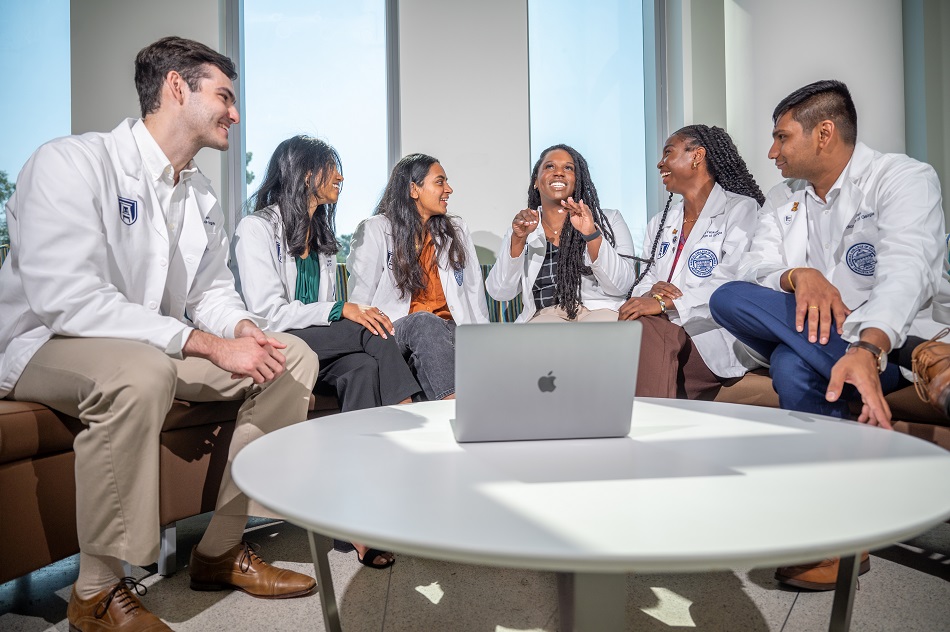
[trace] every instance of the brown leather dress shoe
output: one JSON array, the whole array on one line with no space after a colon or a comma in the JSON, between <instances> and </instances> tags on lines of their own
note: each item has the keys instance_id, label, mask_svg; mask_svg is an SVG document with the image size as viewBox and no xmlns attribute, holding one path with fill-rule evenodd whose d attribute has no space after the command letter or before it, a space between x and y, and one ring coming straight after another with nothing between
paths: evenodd
<instances>
[{"instance_id":1,"label":"brown leather dress shoe","mask_svg":"<svg viewBox=\"0 0 950 632\"><path fill-rule=\"evenodd\" d=\"M113 588L105 590L86 600L79 598L74 587L67 607L67 617L70 632L110 632L114 631L129 632L162 632L172 630L156 616L144 608L132 589L144 596L146 588L129 576L120 580Z\"/></svg>"},{"instance_id":2,"label":"brown leather dress shoe","mask_svg":"<svg viewBox=\"0 0 950 632\"><path fill-rule=\"evenodd\" d=\"M915 377L915 387L921 400L926 401L942 412L947 412L950 404L950 344L938 341L950 332L950 328L945 328L932 339L919 345L912 353L912 367Z\"/></svg>"},{"instance_id":3,"label":"brown leather dress shoe","mask_svg":"<svg viewBox=\"0 0 950 632\"><path fill-rule=\"evenodd\" d=\"M210 591L237 589L258 598L288 598L302 596L312 592L317 582L309 576L289 570L273 567L262 560L249 542L242 542L220 556L213 558L207 557L197 552L197 546L192 549L189 568L191 579L190 585L193 590Z\"/></svg>"},{"instance_id":4,"label":"brown leather dress shoe","mask_svg":"<svg viewBox=\"0 0 950 632\"><path fill-rule=\"evenodd\" d=\"M835 590L839 566L839 558L829 558L816 563L805 564L778 568L775 574L775 579L781 583L796 587L819 591L826 590ZM859 575L862 575L870 570L869 554L865 551L861 556Z\"/></svg>"}]
</instances>

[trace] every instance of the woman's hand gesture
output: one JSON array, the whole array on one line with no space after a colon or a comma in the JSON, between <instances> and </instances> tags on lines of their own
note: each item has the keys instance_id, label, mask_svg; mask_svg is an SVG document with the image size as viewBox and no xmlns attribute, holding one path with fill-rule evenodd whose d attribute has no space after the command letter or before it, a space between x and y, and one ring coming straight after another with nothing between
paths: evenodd
<instances>
[{"instance_id":1,"label":"woman's hand gesture","mask_svg":"<svg viewBox=\"0 0 950 632\"><path fill-rule=\"evenodd\" d=\"M347 302L343 304L342 316L347 319L359 323L377 335L387 338L387 333L394 335L395 333L394 327L387 315L377 308L361 304Z\"/></svg>"}]
</instances>

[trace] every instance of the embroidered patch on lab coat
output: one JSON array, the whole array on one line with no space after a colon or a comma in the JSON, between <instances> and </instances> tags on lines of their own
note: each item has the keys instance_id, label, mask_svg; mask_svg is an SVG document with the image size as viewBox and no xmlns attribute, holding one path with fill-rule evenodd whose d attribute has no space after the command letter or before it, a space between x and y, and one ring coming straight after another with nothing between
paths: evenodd
<instances>
[{"instance_id":1,"label":"embroidered patch on lab coat","mask_svg":"<svg viewBox=\"0 0 950 632\"><path fill-rule=\"evenodd\" d=\"M276 253L279 264L283 262L283 256L280 241L275 239Z\"/></svg>"},{"instance_id":2,"label":"embroidered patch on lab coat","mask_svg":"<svg viewBox=\"0 0 950 632\"><path fill-rule=\"evenodd\" d=\"M452 272L454 272L454 277L457 283L460 288L463 284L464 278L464 269L456 269Z\"/></svg>"},{"instance_id":3,"label":"embroidered patch on lab coat","mask_svg":"<svg viewBox=\"0 0 950 632\"><path fill-rule=\"evenodd\" d=\"M666 254L670 246L670 242L661 242L658 253L656 258L663 258Z\"/></svg>"},{"instance_id":4,"label":"embroidered patch on lab coat","mask_svg":"<svg viewBox=\"0 0 950 632\"><path fill-rule=\"evenodd\" d=\"M120 216L124 223L131 226L135 223L138 217L137 206L137 201L121 197L118 197Z\"/></svg>"},{"instance_id":5,"label":"embroidered patch on lab coat","mask_svg":"<svg viewBox=\"0 0 950 632\"><path fill-rule=\"evenodd\" d=\"M395 254L391 251L387 251L387 266L391 271L393 268L393 254Z\"/></svg>"},{"instance_id":6,"label":"embroidered patch on lab coat","mask_svg":"<svg viewBox=\"0 0 950 632\"><path fill-rule=\"evenodd\" d=\"M718 263L718 259L715 253L711 250L705 248L694 251L690 256L688 260L688 268L696 277L709 277Z\"/></svg>"},{"instance_id":7,"label":"embroidered patch on lab coat","mask_svg":"<svg viewBox=\"0 0 950 632\"><path fill-rule=\"evenodd\" d=\"M846 254L846 261L850 269L857 274L864 276L873 276L876 268L876 251L873 245L866 243L857 243L850 247Z\"/></svg>"}]
</instances>

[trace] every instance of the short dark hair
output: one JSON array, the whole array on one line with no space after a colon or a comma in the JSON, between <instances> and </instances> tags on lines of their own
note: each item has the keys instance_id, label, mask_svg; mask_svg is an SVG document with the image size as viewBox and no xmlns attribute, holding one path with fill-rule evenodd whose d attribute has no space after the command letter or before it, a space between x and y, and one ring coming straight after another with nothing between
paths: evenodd
<instances>
[{"instance_id":1,"label":"short dark hair","mask_svg":"<svg viewBox=\"0 0 950 632\"><path fill-rule=\"evenodd\" d=\"M857 114L850 92L843 82L835 80L821 80L800 88L786 97L778 104L773 112L773 124L790 110L794 120L801 124L804 131L809 132L824 119L833 121L843 141L852 146L857 142Z\"/></svg>"},{"instance_id":2,"label":"short dark hair","mask_svg":"<svg viewBox=\"0 0 950 632\"><path fill-rule=\"evenodd\" d=\"M161 39L140 50L135 59L135 83L139 98L142 117L158 110L160 105L162 86L168 73L176 70L186 82L192 91L198 91L200 80L210 76L207 65L215 66L232 81L238 77L232 60L199 42L175 36L170 36Z\"/></svg>"}]
</instances>

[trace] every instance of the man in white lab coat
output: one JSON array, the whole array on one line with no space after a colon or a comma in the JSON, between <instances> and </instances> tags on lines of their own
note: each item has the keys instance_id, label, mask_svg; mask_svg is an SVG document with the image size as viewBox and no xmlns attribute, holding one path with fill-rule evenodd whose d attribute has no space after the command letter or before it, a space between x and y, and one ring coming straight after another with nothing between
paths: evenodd
<instances>
[{"instance_id":1,"label":"man in white lab coat","mask_svg":"<svg viewBox=\"0 0 950 632\"><path fill-rule=\"evenodd\" d=\"M192 160L203 146L226 151L230 126L239 122L233 83L236 73L231 60L196 42L170 36L144 48L136 58L135 81L144 118L123 120L113 132L60 138L40 147L24 166L7 209L12 243L11 258L0 270L0 397L39 402L81 419L87 427L74 440L80 568L67 611L71 630L169 630L139 603L131 578L122 579L122 560L142 566L156 561L159 543L159 432L174 398L192 401L243 400L230 448L229 462L244 445L269 431L304 419L319 363L307 346L291 336L263 333L256 318L245 310L227 266L228 246L223 214L207 179ZM250 504L231 479L229 466L218 495L217 510L190 563L193 589L237 588L259 597L297 596L312 591L314 579L267 565L241 540Z\"/></svg>"},{"instance_id":2,"label":"man in white lab coat","mask_svg":"<svg viewBox=\"0 0 950 632\"><path fill-rule=\"evenodd\" d=\"M910 334L929 338L950 320L950 287L940 186L933 168L903 155L878 153L857 140L857 114L848 88L840 81L819 81L797 90L779 103L773 114L773 141L769 156L787 179L768 193L750 251L740 261L738 280L724 285L713 296L709 304L715 320L769 362L773 383L783 408L848 418L849 400L863 403L859 421L890 428L890 411L883 394L907 384L889 353L900 349ZM816 589L833 589L838 561L828 560L818 565L780 569L777 578L792 585ZM865 558L861 570L869 568Z\"/></svg>"}]
</instances>

